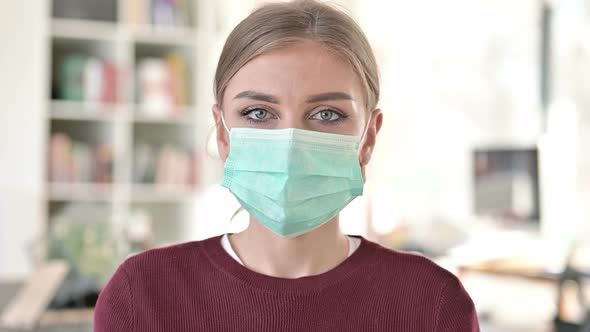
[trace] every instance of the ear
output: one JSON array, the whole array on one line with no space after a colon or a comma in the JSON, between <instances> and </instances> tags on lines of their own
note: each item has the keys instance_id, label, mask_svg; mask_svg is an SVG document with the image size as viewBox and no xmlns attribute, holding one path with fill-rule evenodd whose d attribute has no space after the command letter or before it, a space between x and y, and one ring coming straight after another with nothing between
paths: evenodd
<instances>
[{"instance_id":1,"label":"ear","mask_svg":"<svg viewBox=\"0 0 590 332\"><path fill-rule=\"evenodd\" d=\"M216 130L216 136L218 151L219 155L223 162L225 162L229 154L229 136L221 120L221 111L217 103L212 106L212 113L214 118Z\"/></svg>"},{"instance_id":2,"label":"ear","mask_svg":"<svg viewBox=\"0 0 590 332\"><path fill-rule=\"evenodd\" d=\"M380 109L375 109L373 112L368 125L367 131L361 145L359 153L359 160L364 176L364 169L370 160L376 143L376 139L377 135L381 128L383 119L383 115Z\"/></svg>"}]
</instances>

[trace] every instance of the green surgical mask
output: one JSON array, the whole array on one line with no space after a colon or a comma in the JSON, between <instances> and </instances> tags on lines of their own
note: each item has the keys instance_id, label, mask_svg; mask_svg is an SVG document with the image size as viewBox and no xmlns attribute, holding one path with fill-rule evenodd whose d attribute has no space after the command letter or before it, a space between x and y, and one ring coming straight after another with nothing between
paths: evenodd
<instances>
[{"instance_id":1,"label":"green surgical mask","mask_svg":"<svg viewBox=\"0 0 590 332\"><path fill-rule=\"evenodd\" d=\"M225 164L222 186L228 188L246 211L273 232L283 237L294 237L310 231L328 222L356 197L362 195L364 182L358 158L359 145L366 131L366 126L362 136L354 136L334 134L290 128L280 129L232 128L230 132L225 126L230 134L230 152Z\"/></svg>"}]
</instances>

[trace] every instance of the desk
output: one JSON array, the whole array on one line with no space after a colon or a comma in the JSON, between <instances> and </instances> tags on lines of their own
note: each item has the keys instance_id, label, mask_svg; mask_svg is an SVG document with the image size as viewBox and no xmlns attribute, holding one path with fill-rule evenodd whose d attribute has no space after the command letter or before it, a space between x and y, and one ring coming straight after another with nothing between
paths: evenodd
<instances>
[{"instance_id":1,"label":"desk","mask_svg":"<svg viewBox=\"0 0 590 332\"><path fill-rule=\"evenodd\" d=\"M505 260L496 260L472 265L458 266L458 272L460 276L470 272L474 272L494 275L499 276L514 277L529 280L536 281L559 282L560 277L560 273L550 272L545 270L541 267L528 266L519 264L518 262Z\"/></svg>"},{"instance_id":2,"label":"desk","mask_svg":"<svg viewBox=\"0 0 590 332\"><path fill-rule=\"evenodd\" d=\"M94 313L94 309L76 309L74 310L49 310L44 313L42 317L38 328L33 331L37 332L92 332L92 322ZM2 312L16 294L22 284L20 283L0 283L0 312ZM0 327L0 332L22 332L22 330L13 330Z\"/></svg>"},{"instance_id":3,"label":"desk","mask_svg":"<svg viewBox=\"0 0 590 332\"><path fill-rule=\"evenodd\" d=\"M570 296L573 294L568 294L561 288L564 279L569 280L574 276L579 280L586 278L590 279L590 272L586 271L574 271L568 270L566 276L562 273L550 272L538 266L527 266L521 262L506 260L497 260L478 264L459 266L458 271L459 277L465 277L466 274L472 272L485 274L494 276L515 278L538 282L548 282L559 288L557 300L558 306L558 311L554 322L556 330L560 332L573 331L580 331L580 325L569 322L572 316L568 308L571 308L571 304L581 300ZM579 283L580 293L584 293L582 281ZM582 308L588 312L589 308Z\"/></svg>"}]
</instances>

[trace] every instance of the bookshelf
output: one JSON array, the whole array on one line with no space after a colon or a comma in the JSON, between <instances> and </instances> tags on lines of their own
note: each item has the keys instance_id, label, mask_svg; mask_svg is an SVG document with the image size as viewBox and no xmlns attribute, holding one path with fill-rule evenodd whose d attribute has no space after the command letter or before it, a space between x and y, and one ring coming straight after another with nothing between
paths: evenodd
<instances>
[{"instance_id":1,"label":"bookshelf","mask_svg":"<svg viewBox=\"0 0 590 332\"><path fill-rule=\"evenodd\" d=\"M151 247L194 239L193 204L205 187L217 181L221 175L219 170L212 168L206 154L206 138L212 124L210 113L214 66L221 48L222 34L214 22L215 2L202 0L164 1L142 0L52 0L48 21L47 35L49 51L46 113L45 194L46 213L43 228L46 234L55 234L54 228L64 229L62 223L85 223L85 210L95 224L102 223L100 230L108 229L116 246L116 256L111 258L113 268L132 251L129 242L129 229L146 229L146 221L152 233ZM106 281L112 271L105 271L101 281ZM44 255L51 257L50 248Z\"/></svg>"},{"instance_id":2,"label":"bookshelf","mask_svg":"<svg viewBox=\"0 0 590 332\"><path fill-rule=\"evenodd\" d=\"M121 106L116 104L111 105L99 103L82 103L66 101L54 100L49 102L48 108L49 110L48 115L50 120L62 120L107 121L113 121L122 113Z\"/></svg>"}]
</instances>

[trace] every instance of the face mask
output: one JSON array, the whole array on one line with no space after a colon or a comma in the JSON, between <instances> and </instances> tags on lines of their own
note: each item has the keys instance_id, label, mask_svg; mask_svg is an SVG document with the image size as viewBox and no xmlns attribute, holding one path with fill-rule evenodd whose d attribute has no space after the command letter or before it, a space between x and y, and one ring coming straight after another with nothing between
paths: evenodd
<instances>
[{"instance_id":1,"label":"face mask","mask_svg":"<svg viewBox=\"0 0 590 332\"><path fill-rule=\"evenodd\" d=\"M222 115L223 125L230 134L230 152L225 164L222 186L228 188L246 211L273 232L283 237L294 237L310 231L328 222L356 197L362 195L364 182L358 158L359 145L367 129L367 125L362 136L354 136L325 133L291 128L280 129L233 128L228 130Z\"/></svg>"}]
</instances>

